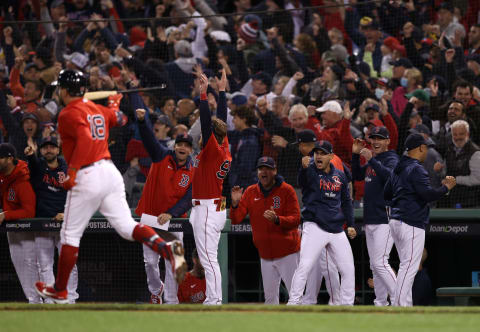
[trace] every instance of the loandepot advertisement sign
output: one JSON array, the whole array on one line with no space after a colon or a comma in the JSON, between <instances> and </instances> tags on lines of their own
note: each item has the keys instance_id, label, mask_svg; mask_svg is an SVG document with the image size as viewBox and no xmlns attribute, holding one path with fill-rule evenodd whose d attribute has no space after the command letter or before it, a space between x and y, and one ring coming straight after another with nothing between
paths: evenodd
<instances>
[{"instance_id":1,"label":"loandepot advertisement sign","mask_svg":"<svg viewBox=\"0 0 480 332\"><path fill-rule=\"evenodd\" d=\"M443 233L462 234L468 234L469 230L469 225L465 224L466 225L429 225L429 232L432 233Z\"/></svg>"}]
</instances>

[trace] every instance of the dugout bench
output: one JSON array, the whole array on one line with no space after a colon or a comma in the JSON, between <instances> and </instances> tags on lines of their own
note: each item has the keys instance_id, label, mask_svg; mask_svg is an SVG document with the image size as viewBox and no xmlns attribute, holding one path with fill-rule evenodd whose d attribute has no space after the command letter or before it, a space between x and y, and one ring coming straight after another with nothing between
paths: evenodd
<instances>
[{"instance_id":1,"label":"dugout bench","mask_svg":"<svg viewBox=\"0 0 480 332\"><path fill-rule=\"evenodd\" d=\"M448 305L463 306L467 306L473 304L478 304L480 299L480 287L444 287L436 289L436 293L438 300L438 304L448 306Z\"/></svg>"}]
</instances>

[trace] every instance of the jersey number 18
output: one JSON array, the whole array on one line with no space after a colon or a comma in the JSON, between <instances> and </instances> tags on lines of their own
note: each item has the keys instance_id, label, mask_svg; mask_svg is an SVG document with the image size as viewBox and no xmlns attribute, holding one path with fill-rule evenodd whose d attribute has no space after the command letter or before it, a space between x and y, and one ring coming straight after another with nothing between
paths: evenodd
<instances>
[{"instance_id":1,"label":"jersey number 18","mask_svg":"<svg viewBox=\"0 0 480 332\"><path fill-rule=\"evenodd\" d=\"M101 115L95 114L97 115L89 115L88 114L87 119L90 125L91 132L93 140L104 140L105 138L105 124L104 117Z\"/></svg>"}]
</instances>

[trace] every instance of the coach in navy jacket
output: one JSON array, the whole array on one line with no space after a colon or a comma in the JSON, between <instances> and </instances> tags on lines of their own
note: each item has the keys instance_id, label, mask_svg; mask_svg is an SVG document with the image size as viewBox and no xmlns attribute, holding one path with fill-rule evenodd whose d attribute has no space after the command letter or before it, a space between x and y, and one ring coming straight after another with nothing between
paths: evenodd
<instances>
[{"instance_id":1,"label":"coach in navy jacket","mask_svg":"<svg viewBox=\"0 0 480 332\"><path fill-rule=\"evenodd\" d=\"M354 226L354 218L352 201L350 195L348 185L348 181L344 173L340 171L330 164L330 172L326 173L318 169L313 159L309 166L300 170L298 178L299 185L302 189L304 207L302 210L302 214L304 221L311 221L316 223L322 230L332 233L339 233L343 231L343 226L345 219L349 228ZM316 144L315 150L321 142L329 143L325 141L321 141Z\"/></svg>"},{"instance_id":2,"label":"coach in navy jacket","mask_svg":"<svg viewBox=\"0 0 480 332\"><path fill-rule=\"evenodd\" d=\"M391 210L390 219L394 219L402 221L409 225L419 228L425 229L425 225L429 222L429 203L439 199L449 191L444 179L440 188L432 188L430 182L429 175L421 163L425 160L427 151L420 150L423 146L427 147L427 143L421 134L412 134L408 137L410 141L405 143L406 148L409 153L401 157L399 162L385 186L384 197L386 201L391 201Z\"/></svg>"},{"instance_id":3,"label":"coach in navy jacket","mask_svg":"<svg viewBox=\"0 0 480 332\"><path fill-rule=\"evenodd\" d=\"M439 199L455 186L455 177L447 177L442 181L443 187L436 189L431 188L428 173L421 164L426 159L428 148L425 138L419 134L410 134L405 141L405 147L407 151L407 156L403 156L393 172L385 187L384 194L385 200L391 201L391 211L389 223L390 230L397 250L400 261L392 304L394 306L413 306L412 289L415 276L419 267L425 243L425 226L428 222L429 216L429 202Z\"/></svg>"}]
</instances>

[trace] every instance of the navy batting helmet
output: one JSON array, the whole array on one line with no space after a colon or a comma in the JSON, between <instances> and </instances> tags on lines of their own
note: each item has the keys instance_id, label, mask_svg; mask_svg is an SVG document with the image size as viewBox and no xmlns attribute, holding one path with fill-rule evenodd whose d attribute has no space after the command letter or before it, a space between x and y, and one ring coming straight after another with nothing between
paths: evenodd
<instances>
[{"instance_id":1,"label":"navy batting helmet","mask_svg":"<svg viewBox=\"0 0 480 332\"><path fill-rule=\"evenodd\" d=\"M78 71L72 70L66 70L62 70L59 75L57 82L57 86L61 88L65 88L71 96L82 96L86 93L87 81L83 73Z\"/></svg>"}]
</instances>

